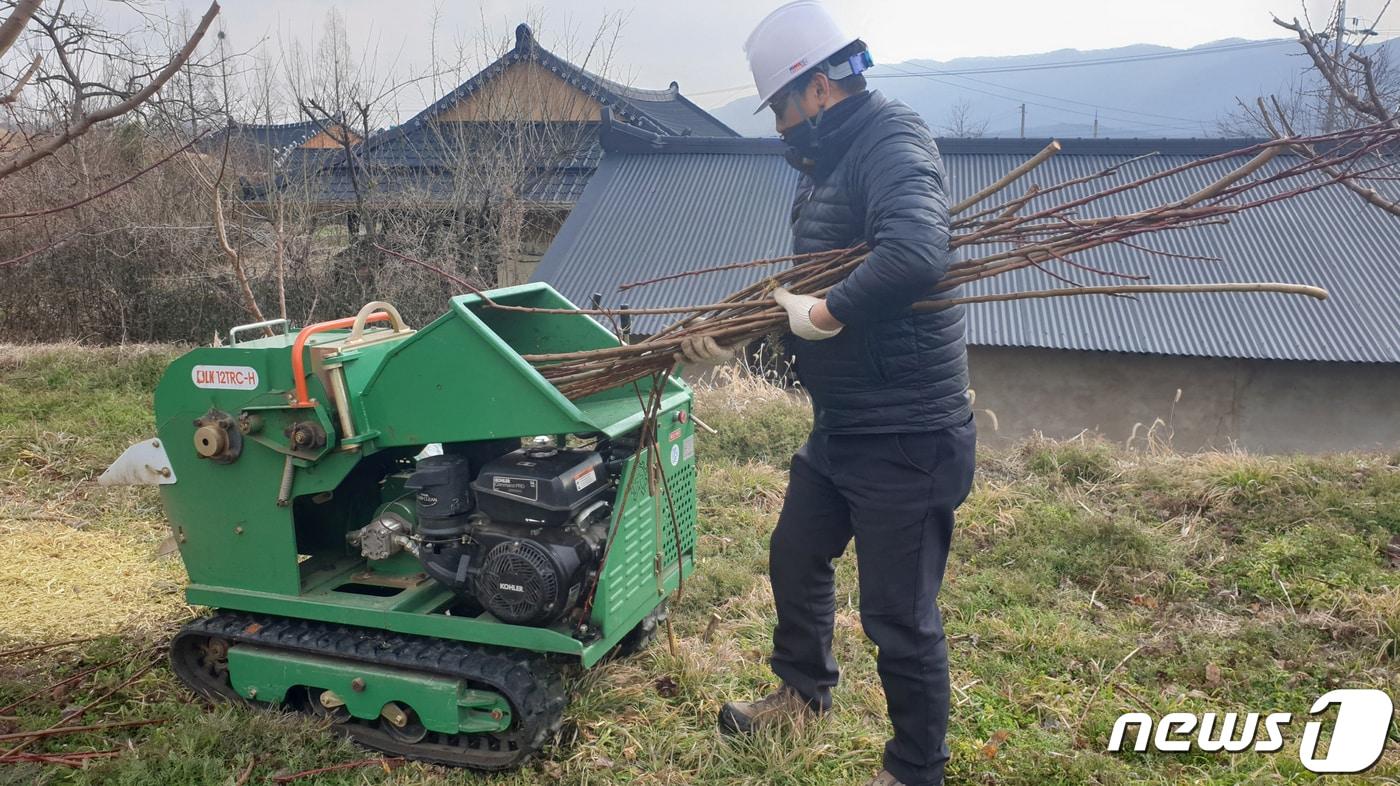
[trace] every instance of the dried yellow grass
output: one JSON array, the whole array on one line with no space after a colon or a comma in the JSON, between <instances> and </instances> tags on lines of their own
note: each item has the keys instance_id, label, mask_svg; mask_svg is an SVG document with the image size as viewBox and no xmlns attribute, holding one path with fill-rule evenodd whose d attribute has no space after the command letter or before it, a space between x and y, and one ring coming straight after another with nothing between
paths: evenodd
<instances>
[{"instance_id":1,"label":"dried yellow grass","mask_svg":"<svg viewBox=\"0 0 1400 786\"><path fill-rule=\"evenodd\" d=\"M186 575L177 555L155 556L161 534L155 526L141 527L77 529L67 524L43 521L0 521L0 543L4 544L7 586L0 598L0 618L5 638L18 644L35 644L89 636L121 634L155 630L187 615L182 590Z\"/></svg>"},{"instance_id":2,"label":"dried yellow grass","mask_svg":"<svg viewBox=\"0 0 1400 786\"><path fill-rule=\"evenodd\" d=\"M695 394L700 401L696 408L719 409L736 414L745 412L755 406L772 402L787 402L796 405L806 405L808 401L806 391L800 387L784 387L775 383L776 372L757 373L746 365L738 363L730 363L713 368L698 376L694 381Z\"/></svg>"}]
</instances>

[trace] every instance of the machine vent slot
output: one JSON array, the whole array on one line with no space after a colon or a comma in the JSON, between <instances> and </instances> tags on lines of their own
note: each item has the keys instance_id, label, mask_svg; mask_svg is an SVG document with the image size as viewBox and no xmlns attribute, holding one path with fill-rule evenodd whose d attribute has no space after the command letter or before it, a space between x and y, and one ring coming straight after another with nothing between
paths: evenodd
<instances>
[{"instance_id":1,"label":"machine vent slot","mask_svg":"<svg viewBox=\"0 0 1400 786\"><path fill-rule=\"evenodd\" d=\"M679 527L679 541L682 553L694 550L696 535L696 511L693 503L696 480L696 469L694 464L688 464L667 476L666 481L670 494L669 499L674 501L676 507L674 519L670 514L670 504L664 496L660 501L662 512L664 548L664 564L669 565L677 562L677 527Z\"/></svg>"}]
</instances>

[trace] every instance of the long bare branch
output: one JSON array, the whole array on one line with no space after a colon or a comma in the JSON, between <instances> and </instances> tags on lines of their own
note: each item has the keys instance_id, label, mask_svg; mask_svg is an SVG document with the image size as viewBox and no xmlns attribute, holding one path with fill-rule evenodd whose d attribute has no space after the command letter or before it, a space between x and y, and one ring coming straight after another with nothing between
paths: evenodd
<instances>
[{"instance_id":1,"label":"long bare branch","mask_svg":"<svg viewBox=\"0 0 1400 786\"><path fill-rule=\"evenodd\" d=\"M238 252L230 243L228 239L221 195L222 188L216 186L212 191L213 197L212 206L215 229L220 248L228 262L238 284L243 298L245 307L255 322L265 322L263 313L258 305Z\"/></svg>"},{"instance_id":2,"label":"long bare branch","mask_svg":"<svg viewBox=\"0 0 1400 786\"><path fill-rule=\"evenodd\" d=\"M0 25L0 57L4 56L17 40L23 30L40 6L42 0L19 0L10 16Z\"/></svg>"},{"instance_id":3,"label":"long bare branch","mask_svg":"<svg viewBox=\"0 0 1400 786\"><path fill-rule=\"evenodd\" d=\"M26 70L18 79L12 87L10 92L0 97L0 105L14 103L18 100L18 97L38 70L42 62L42 55L36 53L33 58L30 65Z\"/></svg>"},{"instance_id":4,"label":"long bare branch","mask_svg":"<svg viewBox=\"0 0 1400 786\"><path fill-rule=\"evenodd\" d=\"M1371 205L1400 218L1400 204L1383 196L1376 190L1363 185L1354 178L1331 166L1323 170L1330 176L1337 179L1344 187L1356 194ZM1275 97L1272 102L1278 117L1278 127L1272 120L1267 106L1261 97L1258 102L1263 123L1270 134L1276 138L1296 138L1297 136L1284 109ZM1302 143L1294 143L1291 148L1298 154L1309 159L1316 159L1318 154L1313 146Z\"/></svg>"}]
</instances>

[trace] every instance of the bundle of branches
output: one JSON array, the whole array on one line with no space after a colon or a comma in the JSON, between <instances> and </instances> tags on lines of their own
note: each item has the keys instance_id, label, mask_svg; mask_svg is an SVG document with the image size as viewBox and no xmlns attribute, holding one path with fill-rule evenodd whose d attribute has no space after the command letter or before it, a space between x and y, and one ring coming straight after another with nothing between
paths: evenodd
<instances>
[{"instance_id":1,"label":"bundle of branches","mask_svg":"<svg viewBox=\"0 0 1400 786\"><path fill-rule=\"evenodd\" d=\"M915 310L940 309L966 303L1090 295L1129 296L1146 293L1223 292L1279 292L1325 299L1326 291L1313 286L1262 282L1214 284L1133 284L1082 286L1051 270L1057 264L1103 276L1140 281L1147 278L1093 267L1074 260L1075 255L1114 243L1166 260L1204 259L1154 250L1132 242L1140 236L1226 222L1232 215L1338 184L1366 178L1392 165L1387 156L1400 137L1400 130L1387 123L1367 127L1317 136L1281 139L1190 162L1076 197L1070 195L1075 188L1111 178L1137 159L1047 187L1031 186L1018 196L999 202L993 199L1060 151L1057 143L952 208L952 248L967 250L927 299L913 304ZM862 247L730 264L624 285L623 289L722 270L783 264L790 266L716 302L671 308L630 309L632 315L676 314L682 318L640 342L597 350L524 356L570 399L578 399L673 369L683 339L709 336L722 345L744 344L786 327L786 313L770 296L778 286L800 294L824 295L867 259L868 248ZM1113 195L1159 193L1210 166L1247 156L1247 162L1185 198L1123 214L1088 218L1085 208ZM1070 285L1053 289L961 297L955 290L962 285L1032 266ZM623 312L612 309L582 309L582 313L605 317L617 324ZM491 303L501 309L541 313L580 313ZM1310 152L1266 168L1268 163L1285 150Z\"/></svg>"}]
</instances>

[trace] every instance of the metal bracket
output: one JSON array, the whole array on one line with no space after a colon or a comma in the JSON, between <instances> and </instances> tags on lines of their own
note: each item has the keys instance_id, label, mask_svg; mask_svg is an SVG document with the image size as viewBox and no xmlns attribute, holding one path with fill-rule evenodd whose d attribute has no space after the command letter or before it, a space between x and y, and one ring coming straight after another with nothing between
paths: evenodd
<instances>
[{"instance_id":1,"label":"metal bracket","mask_svg":"<svg viewBox=\"0 0 1400 786\"><path fill-rule=\"evenodd\" d=\"M177 482L172 465L159 439L149 439L135 444L126 449L97 480L100 485L169 485Z\"/></svg>"}]
</instances>

